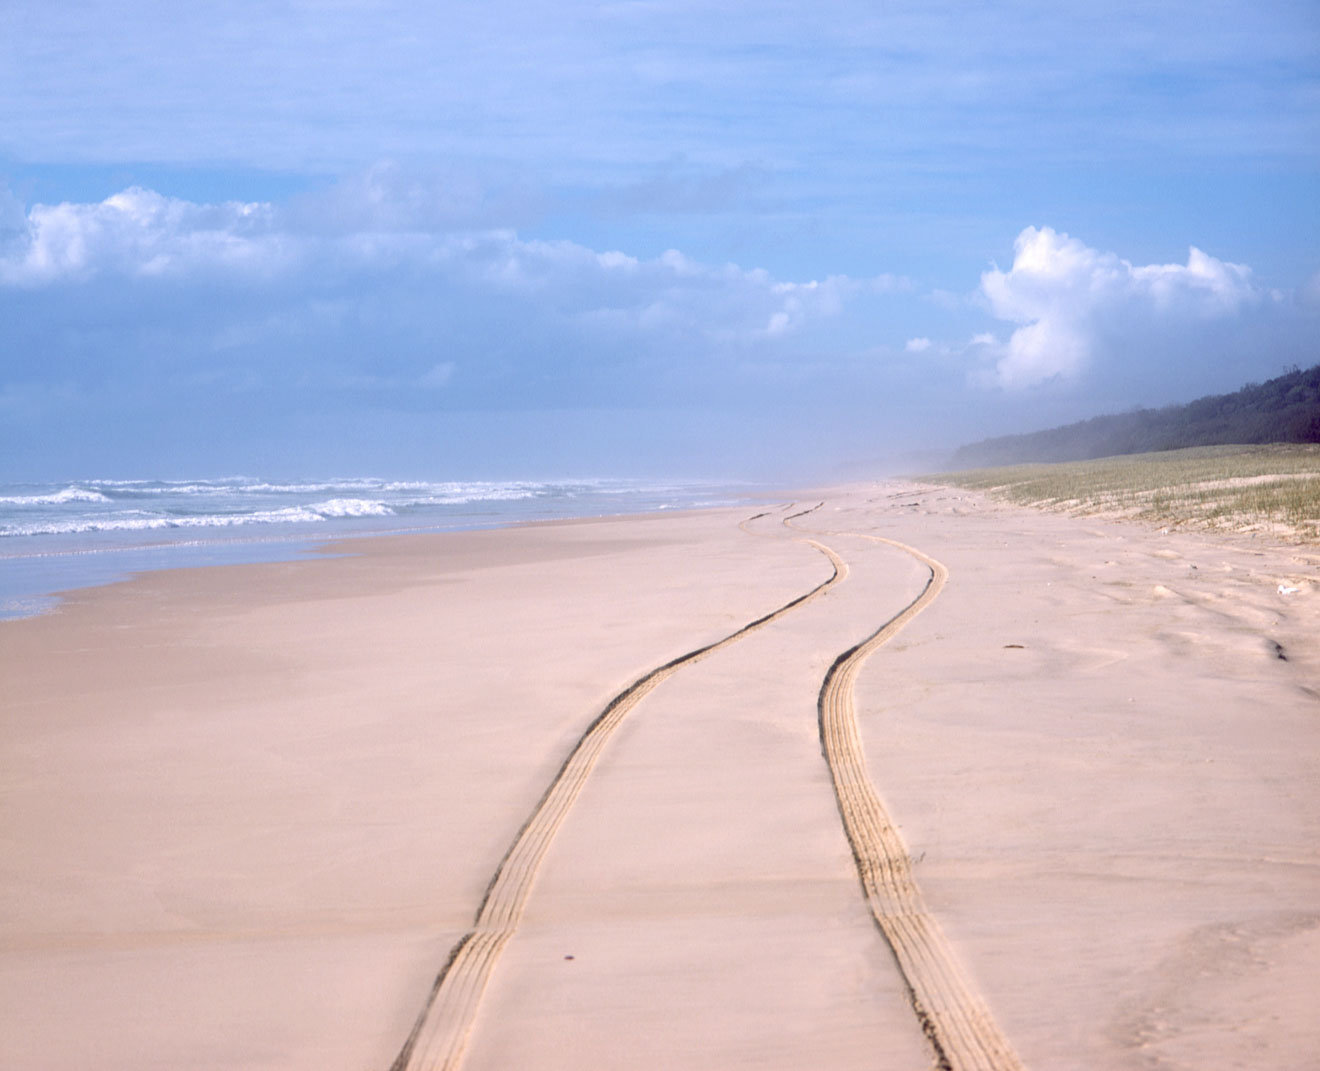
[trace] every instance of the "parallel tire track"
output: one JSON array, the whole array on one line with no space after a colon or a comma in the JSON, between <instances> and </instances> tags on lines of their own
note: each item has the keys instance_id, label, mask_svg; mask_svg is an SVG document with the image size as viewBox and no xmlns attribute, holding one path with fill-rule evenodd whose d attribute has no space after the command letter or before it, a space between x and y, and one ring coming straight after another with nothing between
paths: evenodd
<instances>
[{"instance_id":1,"label":"parallel tire track","mask_svg":"<svg viewBox=\"0 0 1320 1071\"><path fill-rule=\"evenodd\" d=\"M504 946L512 936L523 913L539 866L554 836L580 792L612 733L630 710L655 687L678 670L729 645L819 596L846 575L846 566L831 549L813 540L806 540L830 561L834 574L813 589L721 639L679 657L647 673L614 697L585 731L515 839L488 886L472 929L457 942L434 982L418 1018L390 1071L452 1071L460 1066L484 989Z\"/></svg>"},{"instance_id":2,"label":"parallel tire track","mask_svg":"<svg viewBox=\"0 0 1320 1071\"><path fill-rule=\"evenodd\" d=\"M924 591L911 604L864 641L839 655L827 673L817 702L822 748L833 779L840 815L853 853L863 891L875 921L894 953L920 1026L934 1048L938 1067L947 1071L1020 1071L1023 1067L990 1012L965 975L937 921L928 912L912 876L907 848L872 786L867 769L853 701L854 682L862 662L936 599L948 576L944 565L904 544L874 536L864 537L907 551L932 571Z\"/></svg>"}]
</instances>

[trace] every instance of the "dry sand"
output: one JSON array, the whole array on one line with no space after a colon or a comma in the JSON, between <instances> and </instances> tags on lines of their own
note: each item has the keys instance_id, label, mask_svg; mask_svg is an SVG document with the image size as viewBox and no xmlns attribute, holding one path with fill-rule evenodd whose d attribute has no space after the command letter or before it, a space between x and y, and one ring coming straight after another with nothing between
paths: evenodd
<instances>
[{"instance_id":1,"label":"dry sand","mask_svg":"<svg viewBox=\"0 0 1320 1071\"><path fill-rule=\"evenodd\" d=\"M826 546L845 566L823 591L706 656L679 665L619 718L556 811L524 833L525 874L508 865L485 910L503 912L462 1013L432 1009L462 1020L464 1068L929 1068L935 1058L873 911L934 928L906 966L921 993L953 976L1028 1068L1309 1068L1320 1044L1320 606L1320 565L1314 552L1023 511L959 492L897 485L841 489L786 528L787 508L650 516L344 544L351 557L155 574L74 595L51 616L0 624L4 748L0 755L0 1065L19 1069L390 1068L454 945L471 930L493 874L594 718L635 680L801 598L834 577ZM948 567L949 580L924 610L863 662L847 692L867 779L904 842L866 901L819 738L817 698L830 664L921 595L932 575L918 558L873 536L911 546Z\"/></svg>"}]
</instances>

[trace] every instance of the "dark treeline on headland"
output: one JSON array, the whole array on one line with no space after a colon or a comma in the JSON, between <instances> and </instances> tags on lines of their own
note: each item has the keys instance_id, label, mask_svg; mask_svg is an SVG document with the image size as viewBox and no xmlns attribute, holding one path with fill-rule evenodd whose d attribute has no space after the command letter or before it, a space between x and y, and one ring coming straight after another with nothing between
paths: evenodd
<instances>
[{"instance_id":1,"label":"dark treeline on headland","mask_svg":"<svg viewBox=\"0 0 1320 1071\"><path fill-rule=\"evenodd\" d=\"M1208 396L1186 404L1097 417L1077 423L1038 432L993 438L958 448L949 463L955 468L987 467L1033 462L1077 461L1117 455L1226 444L1295 443L1320 443L1320 364L1305 370L1296 369L1262 384L1250 384L1231 394Z\"/></svg>"}]
</instances>

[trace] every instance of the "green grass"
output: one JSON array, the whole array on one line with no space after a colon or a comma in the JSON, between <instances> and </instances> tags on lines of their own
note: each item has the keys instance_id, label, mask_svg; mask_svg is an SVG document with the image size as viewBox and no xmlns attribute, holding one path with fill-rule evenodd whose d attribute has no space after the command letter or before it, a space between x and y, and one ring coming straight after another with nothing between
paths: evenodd
<instances>
[{"instance_id":1,"label":"green grass","mask_svg":"<svg viewBox=\"0 0 1320 1071\"><path fill-rule=\"evenodd\" d=\"M1081 515L1101 513L1125 516L1171 528L1182 527L1260 531L1306 542L1320 542L1320 445L1215 446L1105 458L1083 462L1020 465L931 475L923 479L946 485L981 490L1006 501Z\"/></svg>"}]
</instances>

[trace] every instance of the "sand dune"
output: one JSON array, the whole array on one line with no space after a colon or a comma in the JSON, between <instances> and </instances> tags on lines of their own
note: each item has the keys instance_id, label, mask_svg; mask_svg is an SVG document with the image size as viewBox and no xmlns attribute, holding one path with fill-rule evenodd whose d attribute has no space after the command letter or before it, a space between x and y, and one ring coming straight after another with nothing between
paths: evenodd
<instances>
[{"instance_id":1,"label":"sand dune","mask_svg":"<svg viewBox=\"0 0 1320 1071\"><path fill-rule=\"evenodd\" d=\"M1320 645L1320 569L1306 550L1030 513L950 490L891 485L841 489L797 504L351 543L348 558L160 574L75 595L50 617L0 624L6 746L0 758L5 849L0 867L0 1027L8 1066L27 1068L904 1068L925 1067L1150 1068L1307 1067L1320 1042L1310 1009L1320 990Z\"/></svg>"}]
</instances>

